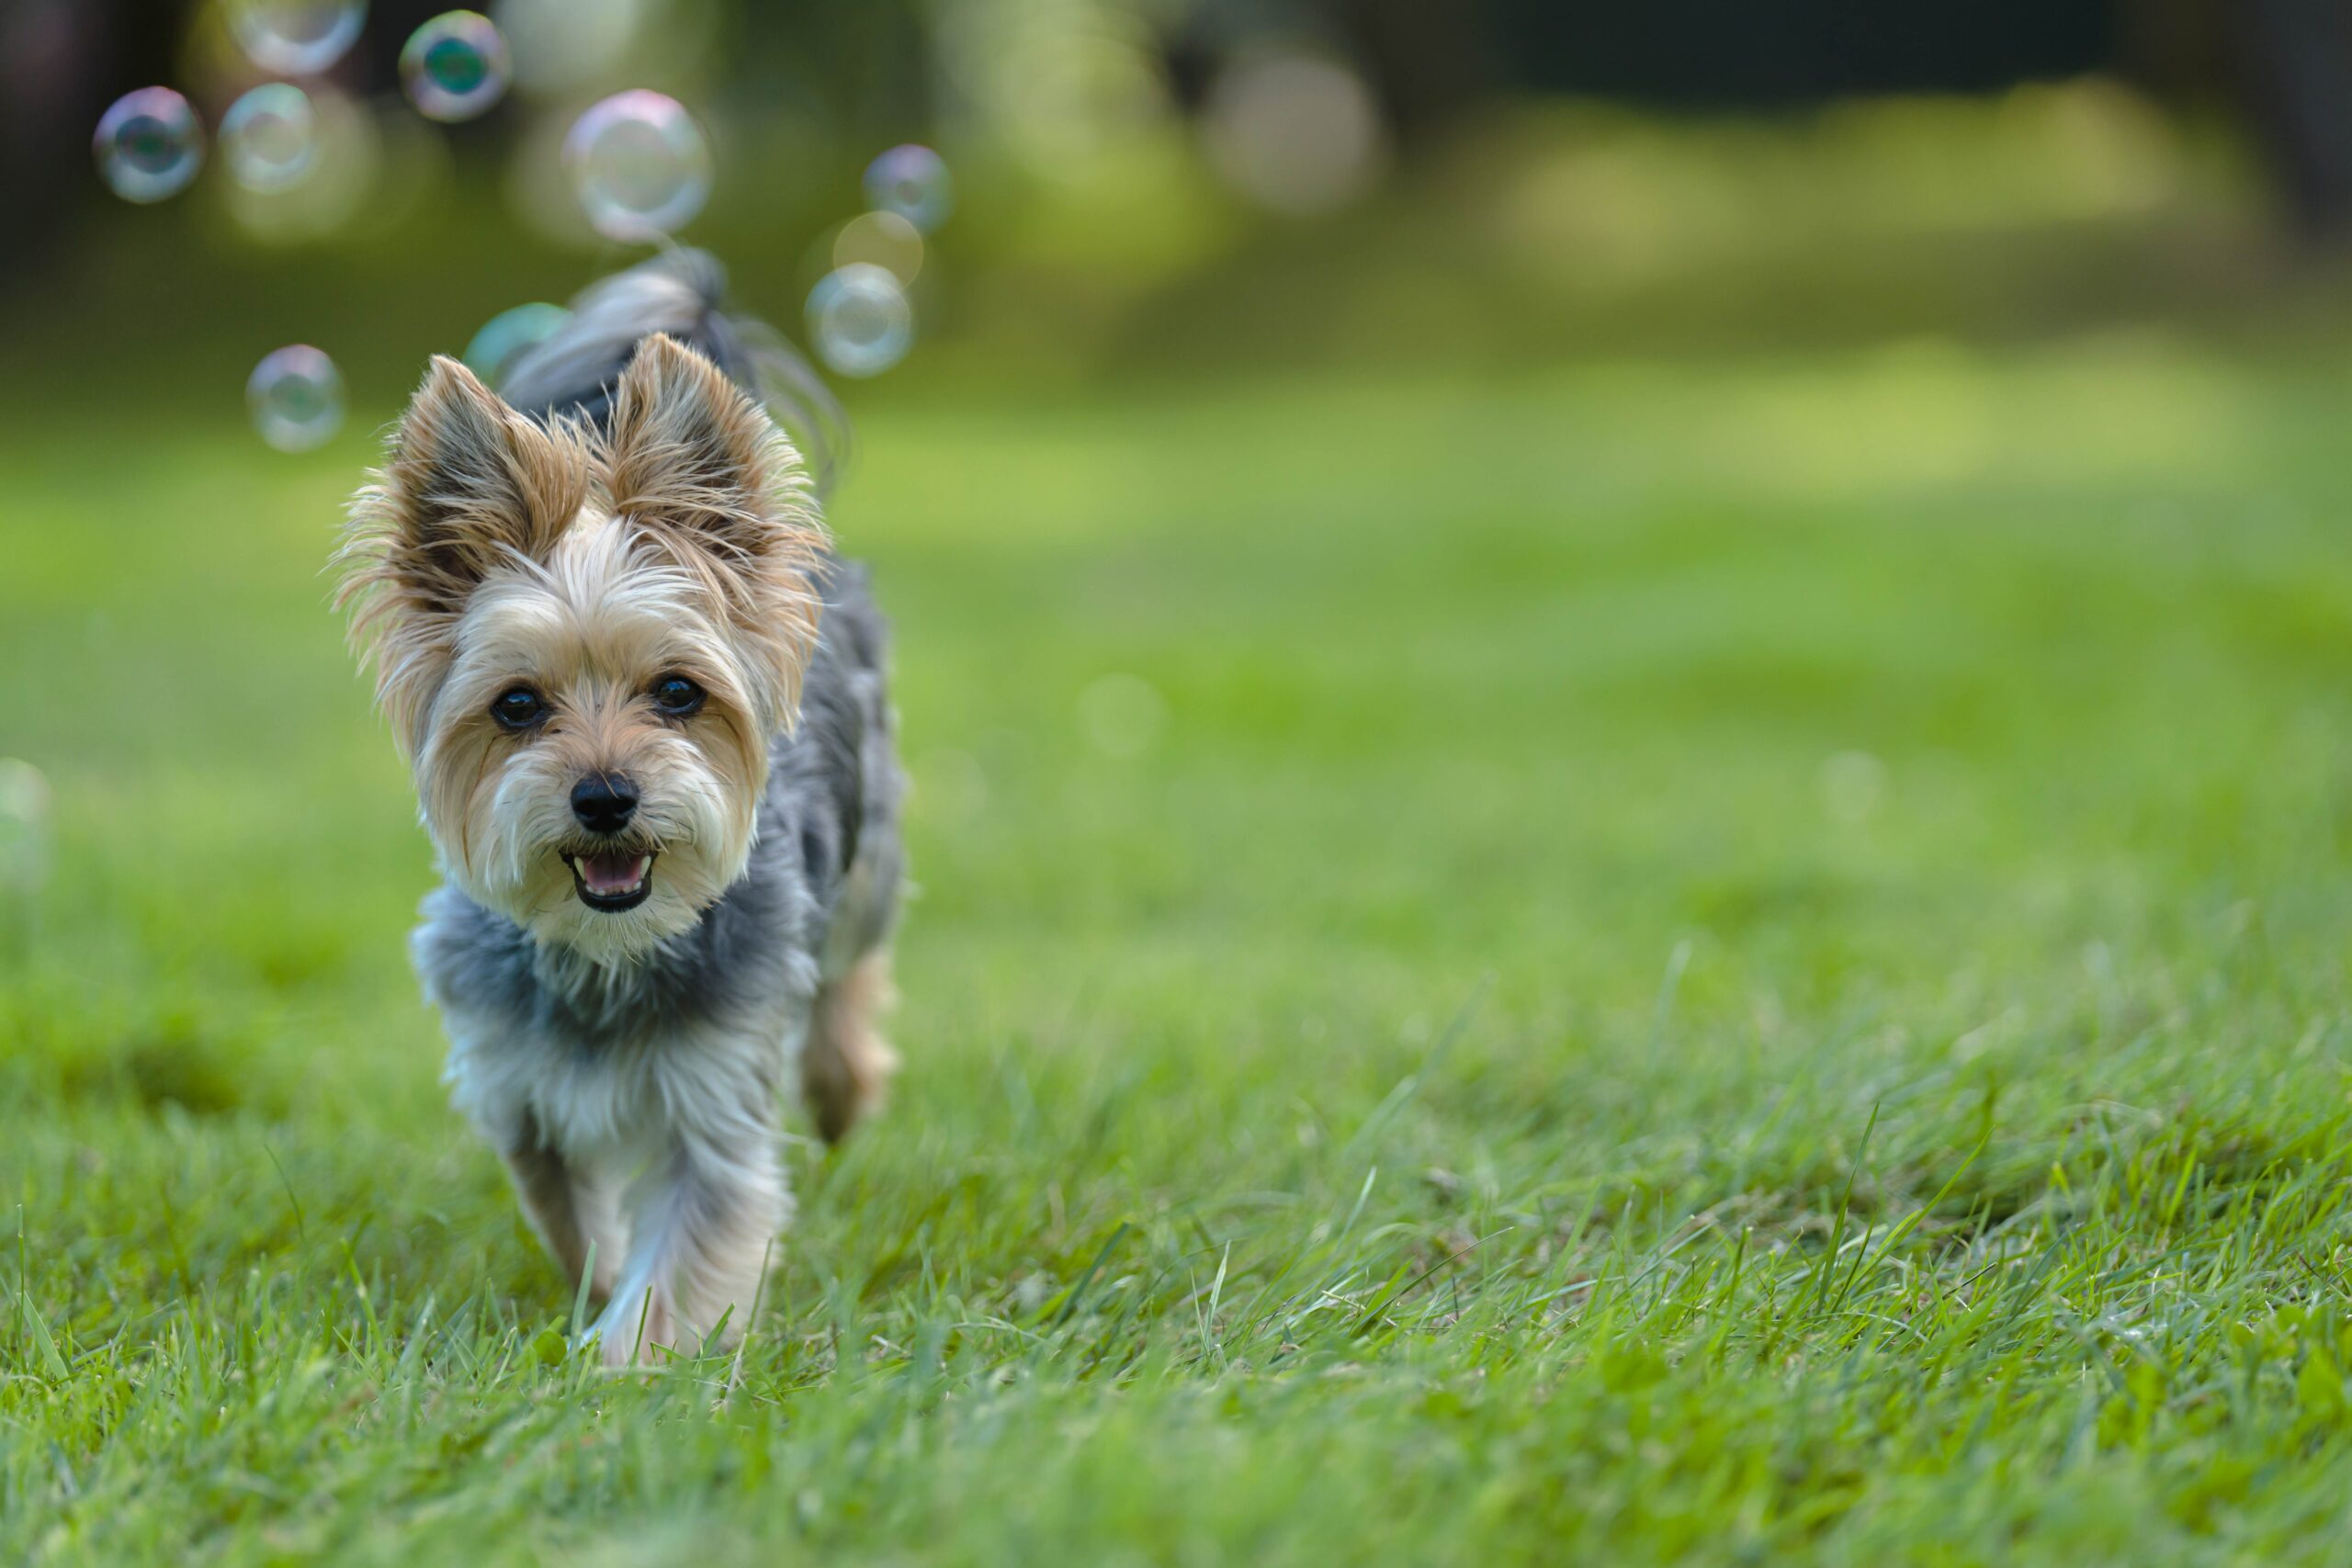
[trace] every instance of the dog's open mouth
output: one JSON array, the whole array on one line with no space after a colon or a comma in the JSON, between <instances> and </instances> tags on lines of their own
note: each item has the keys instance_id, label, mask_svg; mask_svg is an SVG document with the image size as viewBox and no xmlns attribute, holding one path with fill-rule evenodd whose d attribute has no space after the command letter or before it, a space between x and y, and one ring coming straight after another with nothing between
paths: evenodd
<instances>
[{"instance_id":1,"label":"dog's open mouth","mask_svg":"<svg viewBox=\"0 0 2352 1568\"><path fill-rule=\"evenodd\" d=\"M651 852L563 852L562 858L572 872L578 898L591 908L605 912L619 912L636 908L650 896L651 868L655 854Z\"/></svg>"}]
</instances>

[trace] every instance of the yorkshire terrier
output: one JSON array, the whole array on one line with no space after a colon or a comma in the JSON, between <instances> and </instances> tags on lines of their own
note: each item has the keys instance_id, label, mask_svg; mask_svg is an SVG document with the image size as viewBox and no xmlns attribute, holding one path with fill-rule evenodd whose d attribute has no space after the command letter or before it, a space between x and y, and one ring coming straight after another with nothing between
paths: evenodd
<instances>
[{"instance_id":1,"label":"yorkshire terrier","mask_svg":"<svg viewBox=\"0 0 2352 1568\"><path fill-rule=\"evenodd\" d=\"M745 1333L791 1201L779 1157L780 1098L792 1076L820 1134L834 1142L876 1104L896 1060L876 1029L901 882L900 773L885 682L886 631L861 571L833 556L804 454L770 410L822 436L824 392L777 338L719 310L722 274L706 255L679 251L591 288L562 328L502 373L496 392L455 360L437 356L351 513L342 593L381 707L408 758L444 884L425 898L412 955L452 1043L446 1076L456 1103L503 1157L526 1216L562 1271L605 1303L590 1332L606 1364L724 1348Z\"/></svg>"}]
</instances>

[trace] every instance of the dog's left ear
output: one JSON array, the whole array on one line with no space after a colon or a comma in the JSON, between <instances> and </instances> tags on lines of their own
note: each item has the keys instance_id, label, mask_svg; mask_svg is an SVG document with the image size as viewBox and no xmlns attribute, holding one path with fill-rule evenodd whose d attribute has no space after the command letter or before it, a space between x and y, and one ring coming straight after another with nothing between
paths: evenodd
<instances>
[{"instance_id":1,"label":"dog's left ear","mask_svg":"<svg viewBox=\"0 0 2352 1568\"><path fill-rule=\"evenodd\" d=\"M606 483L615 513L654 528L674 531L727 558L743 559L807 545L797 534L809 525L797 453L765 412L703 355L663 333L642 341L616 388L606 444Z\"/></svg>"},{"instance_id":2,"label":"dog's left ear","mask_svg":"<svg viewBox=\"0 0 2352 1568\"><path fill-rule=\"evenodd\" d=\"M376 669L379 699L405 746L421 744L426 708L448 662L455 630L473 592L491 573L514 561L544 560L585 501L590 476L590 452L582 432L562 423L543 426L513 410L456 360L437 355L398 427L384 465L356 495L339 561L343 575L337 601L351 610L353 641Z\"/></svg>"},{"instance_id":3,"label":"dog's left ear","mask_svg":"<svg viewBox=\"0 0 2352 1568\"><path fill-rule=\"evenodd\" d=\"M763 409L703 355L663 333L643 339L615 389L602 461L613 512L673 547L684 565L706 574L771 673L772 721L789 722L802 670L815 637L819 603L816 582L826 538L797 452Z\"/></svg>"}]
</instances>

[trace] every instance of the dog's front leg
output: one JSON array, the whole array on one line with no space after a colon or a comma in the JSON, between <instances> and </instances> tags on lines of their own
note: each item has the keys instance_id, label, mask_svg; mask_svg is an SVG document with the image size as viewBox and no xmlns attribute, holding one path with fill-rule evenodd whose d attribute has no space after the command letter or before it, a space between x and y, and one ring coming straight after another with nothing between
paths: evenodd
<instances>
[{"instance_id":1,"label":"dog's front leg","mask_svg":"<svg viewBox=\"0 0 2352 1568\"><path fill-rule=\"evenodd\" d=\"M610 1292L618 1267L619 1242L608 1202L585 1186L582 1176L545 1134L536 1116L526 1109L512 1134L500 1140L500 1151L526 1218L546 1247L569 1287L576 1289L590 1262L588 1243L595 1243L594 1292L600 1300Z\"/></svg>"},{"instance_id":2,"label":"dog's front leg","mask_svg":"<svg viewBox=\"0 0 2352 1568\"><path fill-rule=\"evenodd\" d=\"M629 1258L594 1329L605 1364L621 1368L650 1358L658 1347L688 1355L734 1343L748 1329L773 1242L788 1216L788 1200L772 1122L749 1116L721 1131L683 1134L654 1174L633 1224Z\"/></svg>"}]
</instances>

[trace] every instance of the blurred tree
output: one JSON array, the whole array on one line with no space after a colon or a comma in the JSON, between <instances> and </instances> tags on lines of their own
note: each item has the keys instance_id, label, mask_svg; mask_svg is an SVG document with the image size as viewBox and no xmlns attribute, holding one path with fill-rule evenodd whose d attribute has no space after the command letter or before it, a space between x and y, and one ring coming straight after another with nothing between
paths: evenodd
<instances>
[{"instance_id":1,"label":"blurred tree","mask_svg":"<svg viewBox=\"0 0 2352 1568\"><path fill-rule=\"evenodd\" d=\"M2223 8L2233 24L2249 117L2269 148L2272 162L2307 232L2333 241L2352 237L2352 5L2344 0L2236 0Z\"/></svg>"},{"instance_id":2,"label":"blurred tree","mask_svg":"<svg viewBox=\"0 0 2352 1568\"><path fill-rule=\"evenodd\" d=\"M95 4L87 0L0 0L0 197L5 197L10 221L0 225L0 273L24 262L75 201L95 191L89 138L106 107L130 87L168 79L180 8L177 0L150 0L146 3Z\"/></svg>"},{"instance_id":3,"label":"blurred tree","mask_svg":"<svg viewBox=\"0 0 2352 1568\"><path fill-rule=\"evenodd\" d=\"M1030 7L997 0L1037 26L1095 24L1116 16L1159 45L1159 61L1179 106L1194 109L1232 52L1269 37L1322 46L1350 61L1374 87L1393 141L1408 153L1481 103L1506 92L1570 92L1656 104L1738 107L1806 103L1849 94L1995 90L2019 81L2111 70L2133 74L2172 102L2215 102L2251 127L2304 230L2322 236L2352 233L2352 0L1915 0L1875 6L1843 0L1649 0L1638 6L1591 0L1078 0ZM714 85L748 107L788 113L848 147L924 135L941 110L939 39L974 26L973 0L659 0L676 11L651 24L660 32L689 21L711 29ZM130 87L175 79L193 0L0 0L0 172L12 221L0 227L0 270L24 261L77 202L105 199L90 171L88 135L106 105ZM407 32L447 0L375 0L363 42L334 73L347 87L389 89ZM494 138L509 133L496 114L455 134Z\"/></svg>"},{"instance_id":4,"label":"blurred tree","mask_svg":"<svg viewBox=\"0 0 2352 1568\"><path fill-rule=\"evenodd\" d=\"M1558 0L1489 0L1494 39L1509 80L1529 87L1655 102L1738 107L1807 102L1843 95L1998 89L2022 80L2075 75L2110 66L2118 58L2117 6L2109 0L1905 0L1901 5L1860 5L1852 0L1651 0L1640 5L1565 4Z\"/></svg>"}]
</instances>

